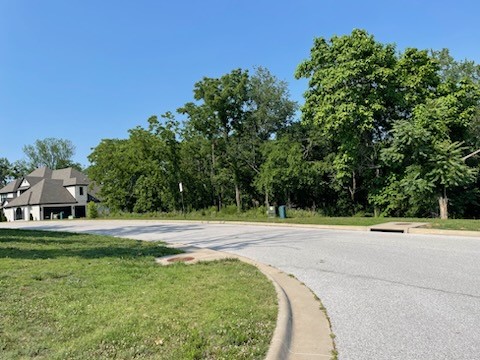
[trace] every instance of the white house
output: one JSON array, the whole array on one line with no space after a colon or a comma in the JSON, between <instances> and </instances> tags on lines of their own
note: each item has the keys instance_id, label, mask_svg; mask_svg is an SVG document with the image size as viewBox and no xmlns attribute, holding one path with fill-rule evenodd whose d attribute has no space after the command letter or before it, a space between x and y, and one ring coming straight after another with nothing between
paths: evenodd
<instances>
[{"instance_id":1,"label":"white house","mask_svg":"<svg viewBox=\"0 0 480 360\"><path fill-rule=\"evenodd\" d=\"M78 217L86 217L86 206L89 201L98 201L92 192L88 189L89 181L87 177L79 171L73 168L69 168L54 170L44 167L35 170L25 177L12 181L0 190L0 207L8 221L27 220L40 220L56 218L65 218L69 216Z\"/></svg>"}]
</instances>

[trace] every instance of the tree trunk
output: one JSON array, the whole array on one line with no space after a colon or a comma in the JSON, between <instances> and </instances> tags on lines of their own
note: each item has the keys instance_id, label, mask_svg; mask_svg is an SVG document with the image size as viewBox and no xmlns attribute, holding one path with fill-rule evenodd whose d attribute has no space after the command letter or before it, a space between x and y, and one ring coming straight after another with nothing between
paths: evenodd
<instances>
[{"instance_id":1,"label":"tree trunk","mask_svg":"<svg viewBox=\"0 0 480 360\"><path fill-rule=\"evenodd\" d=\"M355 171L353 171L352 174L352 185L353 186L349 187L350 196L353 203L355 202L355 194L357 190L356 187L356 182Z\"/></svg>"},{"instance_id":2,"label":"tree trunk","mask_svg":"<svg viewBox=\"0 0 480 360\"><path fill-rule=\"evenodd\" d=\"M375 204L374 209L374 217L379 217L380 213L380 210L379 209ZM378 166L376 168L376 178L378 179L380 176L380 171L378 170L380 170Z\"/></svg>"},{"instance_id":3,"label":"tree trunk","mask_svg":"<svg viewBox=\"0 0 480 360\"><path fill-rule=\"evenodd\" d=\"M268 211L269 203L269 198L268 191L269 190L265 189L265 205Z\"/></svg>"},{"instance_id":4,"label":"tree trunk","mask_svg":"<svg viewBox=\"0 0 480 360\"><path fill-rule=\"evenodd\" d=\"M448 199L446 193L446 188L444 188L443 196L440 196L438 200L439 201L440 217L442 219L448 219Z\"/></svg>"},{"instance_id":5,"label":"tree trunk","mask_svg":"<svg viewBox=\"0 0 480 360\"><path fill-rule=\"evenodd\" d=\"M215 207L215 204L220 211L221 205L218 201L217 203L217 198L219 199L220 195L216 196L215 191L216 193L215 178L215 143L212 139L211 148L211 159L212 163L211 168L211 180L213 204Z\"/></svg>"},{"instance_id":6,"label":"tree trunk","mask_svg":"<svg viewBox=\"0 0 480 360\"><path fill-rule=\"evenodd\" d=\"M239 187L237 183L235 183L235 195L237 207L237 211L240 212L241 212L242 208L241 199L241 193Z\"/></svg>"},{"instance_id":7,"label":"tree trunk","mask_svg":"<svg viewBox=\"0 0 480 360\"><path fill-rule=\"evenodd\" d=\"M223 204L223 185L222 187L221 185L220 190L218 193L218 211L220 212L222 210Z\"/></svg>"}]
</instances>

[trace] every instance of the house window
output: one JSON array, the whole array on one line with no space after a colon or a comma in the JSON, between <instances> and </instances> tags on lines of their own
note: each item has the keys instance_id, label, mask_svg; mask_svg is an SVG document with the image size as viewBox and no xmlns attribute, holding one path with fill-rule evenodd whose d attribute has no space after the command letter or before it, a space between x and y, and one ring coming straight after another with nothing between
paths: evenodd
<instances>
[{"instance_id":1,"label":"house window","mask_svg":"<svg viewBox=\"0 0 480 360\"><path fill-rule=\"evenodd\" d=\"M83 187L79 187L79 192L80 196L83 196L84 194L84 188Z\"/></svg>"}]
</instances>

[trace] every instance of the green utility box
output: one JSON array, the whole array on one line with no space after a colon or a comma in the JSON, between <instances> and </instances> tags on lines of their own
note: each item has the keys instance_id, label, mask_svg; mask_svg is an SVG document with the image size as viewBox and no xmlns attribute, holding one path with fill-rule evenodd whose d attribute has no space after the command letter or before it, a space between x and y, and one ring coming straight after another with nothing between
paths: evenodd
<instances>
[{"instance_id":1,"label":"green utility box","mask_svg":"<svg viewBox=\"0 0 480 360\"><path fill-rule=\"evenodd\" d=\"M287 216L286 211L286 207L285 205L281 205L280 207L279 205L279 216L281 219L285 219Z\"/></svg>"}]
</instances>

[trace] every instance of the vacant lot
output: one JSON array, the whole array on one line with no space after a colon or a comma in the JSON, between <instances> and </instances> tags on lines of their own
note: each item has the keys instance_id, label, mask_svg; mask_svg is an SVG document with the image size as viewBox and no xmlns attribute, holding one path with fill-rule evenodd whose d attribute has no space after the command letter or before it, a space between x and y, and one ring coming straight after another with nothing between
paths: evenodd
<instances>
[{"instance_id":1,"label":"vacant lot","mask_svg":"<svg viewBox=\"0 0 480 360\"><path fill-rule=\"evenodd\" d=\"M0 351L3 359L33 358L42 359L103 359L107 358L128 359L132 358L151 359L205 359L212 358L241 359L264 358L274 329L277 310L275 292L272 284L254 267L234 260L186 266L181 263L170 267L160 267L154 263L154 257L170 254L175 251L158 244L100 236L38 231L0 230Z\"/></svg>"}]
</instances>

